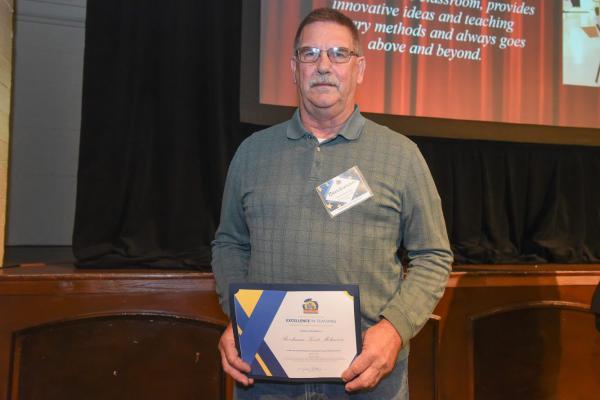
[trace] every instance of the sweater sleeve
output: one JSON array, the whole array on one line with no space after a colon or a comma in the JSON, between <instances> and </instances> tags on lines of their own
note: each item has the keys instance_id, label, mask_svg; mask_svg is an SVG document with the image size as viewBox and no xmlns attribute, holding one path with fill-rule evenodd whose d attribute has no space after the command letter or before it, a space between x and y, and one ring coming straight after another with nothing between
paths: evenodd
<instances>
[{"instance_id":1,"label":"sweater sleeve","mask_svg":"<svg viewBox=\"0 0 600 400\"><path fill-rule=\"evenodd\" d=\"M430 172L424 159L415 144L415 149L411 153L410 163L401 198L402 202L401 230L404 246L408 253L409 263L407 276L379 316L391 322L399 333L405 346L419 331L427 321L443 293L450 273L453 257L448 240L447 233L441 206L441 201Z\"/></svg>"},{"instance_id":2,"label":"sweater sleeve","mask_svg":"<svg viewBox=\"0 0 600 400\"><path fill-rule=\"evenodd\" d=\"M226 314L230 315L228 287L230 283L246 282L251 248L249 232L242 203L242 194L243 150L241 146L236 153L229 167L224 190L221 210L220 223L212 243L212 268L216 282L216 289L221 307Z\"/></svg>"}]
</instances>

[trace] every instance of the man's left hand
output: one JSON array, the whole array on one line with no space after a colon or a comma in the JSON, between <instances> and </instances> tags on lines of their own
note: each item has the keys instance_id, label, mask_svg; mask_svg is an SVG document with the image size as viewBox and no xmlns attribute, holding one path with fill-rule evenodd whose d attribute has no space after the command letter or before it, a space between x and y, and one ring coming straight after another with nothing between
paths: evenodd
<instances>
[{"instance_id":1,"label":"man's left hand","mask_svg":"<svg viewBox=\"0 0 600 400\"><path fill-rule=\"evenodd\" d=\"M346 383L345 390L349 392L372 389L377 385L382 378L391 372L395 365L398 353L402 345L402 339L397 331L391 323L387 319L383 319L367 330L364 335L362 352L342 374L342 378Z\"/></svg>"}]
</instances>

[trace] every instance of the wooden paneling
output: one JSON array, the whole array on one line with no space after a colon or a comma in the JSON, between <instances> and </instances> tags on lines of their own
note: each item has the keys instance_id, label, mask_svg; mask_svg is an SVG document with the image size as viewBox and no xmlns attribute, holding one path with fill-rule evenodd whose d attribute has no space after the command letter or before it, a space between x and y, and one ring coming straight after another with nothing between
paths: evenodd
<instances>
[{"instance_id":1,"label":"wooden paneling","mask_svg":"<svg viewBox=\"0 0 600 400\"><path fill-rule=\"evenodd\" d=\"M0 267L1 269L4 251L4 237L6 217L7 182L8 170L8 156L9 130L10 126L9 121L11 102L12 72L13 34L13 12L14 14L13 0L0 0Z\"/></svg>"},{"instance_id":2,"label":"wooden paneling","mask_svg":"<svg viewBox=\"0 0 600 400\"><path fill-rule=\"evenodd\" d=\"M158 315L124 315L120 316L88 318L52 324L25 330L16 334L13 352L13 369L18 372L13 375L11 398L25 400L43 399L48 400L81 399L94 400L111 399L118 400L162 398L187 399L224 399L224 385L207 385L206 382L224 382L217 345L222 330L219 325L183 318L177 318Z\"/></svg>"},{"instance_id":3,"label":"wooden paneling","mask_svg":"<svg viewBox=\"0 0 600 400\"><path fill-rule=\"evenodd\" d=\"M433 315L418 335L411 341L411 345L409 363L409 388L411 398L421 400L436 400L438 391L437 358L439 354L440 335L439 326L441 317Z\"/></svg>"},{"instance_id":4,"label":"wooden paneling","mask_svg":"<svg viewBox=\"0 0 600 400\"><path fill-rule=\"evenodd\" d=\"M0 0L0 54L7 59L11 59L7 56L12 53L13 31L13 18L14 8L12 5L12 0L8 2L4 0Z\"/></svg>"},{"instance_id":5,"label":"wooden paneling","mask_svg":"<svg viewBox=\"0 0 600 400\"><path fill-rule=\"evenodd\" d=\"M564 319L565 314L549 314L553 317L544 322L537 319L525 327L529 332L520 330L516 319L509 320L493 319L491 315L502 315L509 310L521 310L522 315L544 316L539 305L558 307L575 307L578 311L578 333L592 339L600 334L594 330L593 316L589 308L593 291L600 280L600 269L598 265L576 266L529 266L518 265L498 267L473 266L453 273L443 298L435 311L440 317L441 340L437 369L439 376L439 400L487 400L489 393L485 388L491 386L502 387L503 383L518 382L521 386L518 393L536 393L540 397L529 397L534 400L577 400L576 391L569 391L569 385L594 385L598 378L597 370L580 368L580 363L565 354L578 354L579 341L568 335L551 338L537 343L535 352L523 354L506 349L495 349L487 347L513 344L515 338L507 337L522 334L522 341L530 343L541 337L551 336L557 325L564 332L573 315L569 313L569 319ZM521 376L523 369L512 364L522 363L524 367L535 365L534 354L555 354L558 348L560 352L558 372L549 364L536 375L530 375L525 379ZM590 352L597 355L600 351L600 343L596 340L591 342ZM502 365L493 364L498 357L507 357ZM542 386L553 386L545 393L537 390ZM569 371L578 370L578 376L569 375ZM493 354L484 353L484 348ZM558 392L566 395L557 397Z\"/></svg>"},{"instance_id":6,"label":"wooden paneling","mask_svg":"<svg viewBox=\"0 0 600 400\"><path fill-rule=\"evenodd\" d=\"M195 393L204 386L203 393L213 393L217 397L193 397L198 398L223 398L223 380L217 363L216 342L226 322L215 295L212 274L196 272L140 271L78 271L70 267L19 267L0 270L0 393L0 399L58 398L151 399L187 399L183 392ZM70 396L86 388L95 390L86 396ZM117 391L144 394L139 396L119 397ZM205 367L212 372L208 375L198 374L200 369ZM48 393L40 397L38 385ZM193 375L197 381L191 386L190 380ZM144 385L155 390L145 392Z\"/></svg>"},{"instance_id":7,"label":"wooden paneling","mask_svg":"<svg viewBox=\"0 0 600 400\"><path fill-rule=\"evenodd\" d=\"M7 54L9 55L4 55L0 54L0 85L7 87L7 88L11 86L12 78L12 53ZM7 58L7 56L10 57L11 58Z\"/></svg>"},{"instance_id":8,"label":"wooden paneling","mask_svg":"<svg viewBox=\"0 0 600 400\"><path fill-rule=\"evenodd\" d=\"M67 398L105 399L135 398L183 400L203 389L201 398L219 398L231 394L231 380L223 381L215 345L226 320L218 305L211 273L134 270L108 271L82 271L65 266L10 268L0 271L0 399ZM444 296L427 325L411 343L409 382L412 400L493 400L497 399L566 400L595 399L600 391L600 333L595 330L593 314L588 310L593 291L600 280L600 267L589 266L500 267L472 267L454 272ZM118 393L130 393L125 398Z\"/></svg>"},{"instance_id":9,"label":"wooden paneling","mask_svg":"<svg viewBox=\"0 0 600 400\"><path fill-rule=\"evenodd\" d=\"M507 399L518 400L541 399L583 399L592 398L592 394L600 394L600 379L590 379L593 375L587 375L580 371L594 371L600 375L600 333L593 332L594 317L589 311L589 306L559 302L533 302L498 310L473 319L475 397L479 400L500 400Z\"/></svg>"}]
</instances>

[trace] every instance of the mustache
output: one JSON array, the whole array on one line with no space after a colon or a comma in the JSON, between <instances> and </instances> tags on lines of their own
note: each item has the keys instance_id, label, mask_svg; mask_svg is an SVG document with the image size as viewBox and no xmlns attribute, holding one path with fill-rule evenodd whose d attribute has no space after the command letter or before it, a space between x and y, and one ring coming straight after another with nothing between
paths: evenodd
<instances>
[{"instance_id":1,"label":"mustache","mask_svg":"<svg viewBox=\"0 0 600 400\"><path fill-rule=\"evenodd\" d=\"M332 86L339 87L339 82L334 78L330 76L326 75L320 75L313 77L309 82L309 87L313 87L317 85L323 85L323 84Z\"/></svg>"}]
</instances>

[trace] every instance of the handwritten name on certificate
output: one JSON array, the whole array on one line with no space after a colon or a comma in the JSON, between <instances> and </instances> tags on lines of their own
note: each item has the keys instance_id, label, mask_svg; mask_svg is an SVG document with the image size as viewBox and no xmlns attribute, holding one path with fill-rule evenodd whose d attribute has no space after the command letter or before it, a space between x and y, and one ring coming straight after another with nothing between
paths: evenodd
<instances>
[{"instance_id":1,"label":"handwritten name on certificate","mask_svg":"<svg viewBox=\"0 0 600 400\"><path fill-rule=\"evenodd\" d=\"M358 353L362 345L360 331L360 304L358 287L354 285L284 285L232 284L230 288L232 322L237 346L242 359L252 366L249 376L257 379L334 381L341 380L341 374L347 368Z\"/></svg>"}]
</instances>

